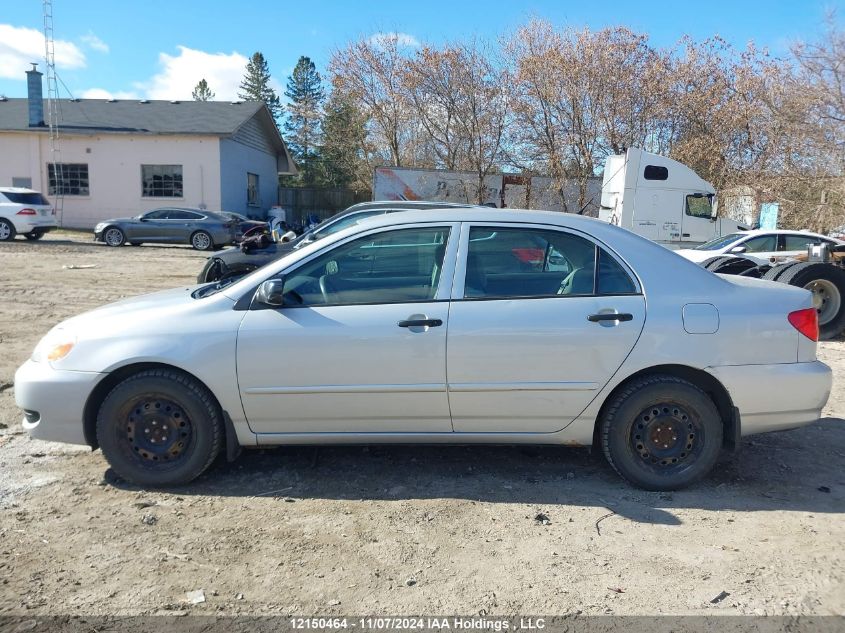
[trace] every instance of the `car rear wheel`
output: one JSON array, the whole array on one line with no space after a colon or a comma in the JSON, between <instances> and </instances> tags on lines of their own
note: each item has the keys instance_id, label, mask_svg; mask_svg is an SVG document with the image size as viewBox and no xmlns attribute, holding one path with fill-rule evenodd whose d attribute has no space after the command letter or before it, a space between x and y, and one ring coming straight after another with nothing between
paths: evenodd
<instances>
[{"instance_id":1,"label":"car rear wheel","mask_svg":"<svg viewBox=\"0 0 845 633\"><path fill-rule=\"evenodd\" d=\"M210 234L204 231L196 231L191 237L191 244L194 249L203 251L204 250L209 250L213 248L213 241Z\"/></svg>"},{"instance_id":2,"label":"car rear wheel","mask_svg":"<svg viewBox=\"0 0 845 633\"><path fill-rule=\"evenodd\" d=\"M33 241L41 239L45 234L43 231L35 231L28 233L24 234L24 237L28 240Z\"/></svg>"},{"instance_id":3,"label":"car rear wheel","mask_svg":"<svg viewBox=\"0 0 845 633\"><path fill-rule=\"evenodd\" d=\"M207 470L221 450L224 436L220 411L211 393L199 382L187 375L174 370L155 369L143 371L129 377L112 389L100 407L96 425L98 442L109 464L121 478L140 485L165 486L186 484Z\"/></svg>"},{"instance_id":4,"label":"car rear wheel","mask_svg":"<svg viewBox=\"0 0 845 633\"><path fill-rule=\"evenodd\" d=\"M670 375L653 375L634 380L613 396L604 413L600 428L603 451L609 463L622 477L637 486L649 490L675 490L686 487L706 475L716 463L722 446L723 424L716 406L706 393L690 382Z\"/></svg>"},{"instance_id":5,"label":"car rear wheel","mask_svg":"<svg viewBox=\"0 0 845 633\"><path fill-rule=\"evenodd\" d=\"M0 241L9 241L13 240L16 234L16 230L13 224L9 221L4 218L0 218Z\"/></svg>"},{"instance_id":6,"label":"car rear wheel","mask_svg":"<svg viewBox=\"0 0 845 633\"><path fill-rule=\"evenodd\" d=\"M109 247L117 247L122 246L125 242L125 235L122 230L116 227L108 227L103 235L103 240Z\"/></svg>"}]
</instances>

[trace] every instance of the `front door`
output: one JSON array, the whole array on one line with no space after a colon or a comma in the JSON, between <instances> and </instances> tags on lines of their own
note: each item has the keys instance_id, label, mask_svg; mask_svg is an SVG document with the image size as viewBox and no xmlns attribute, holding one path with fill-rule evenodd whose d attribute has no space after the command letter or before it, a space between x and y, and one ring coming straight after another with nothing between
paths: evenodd
<instances>
[{"instance_id":1,"label":"front door","mask_svg":"<svg viewBox=\"0 0 845 633\"><path fill-rule=\"evenodd\" d=\"M505 226L478 225L464 228L461 252L466 253L464 283L456 282L449 317L447 364L449 381L449 398L455 432L546 433L563 429L580 414L615 373L637 341L645 321L645 301L633 279L616 259L584 236L545 227L509 228Z\"/></svg>"},{"instance_id":2,"label":"front door","mask_svg":"<svg viewBox=\"0 0 845 633\"><path fill-rule=\"evenodd\" d=\"M712 217L712 196L702 193L684 195L684 212L682 216L681 233L681 241L693 244L699 244L710 240L717 235L717 224Z\"/></svg>"},{"instance_id":3,"label":"front door","mask_svg":"<svg viewBox=\"0 0 845 633\"><path fill-rule=\"evenodd\" d=\"M237 348L237 371L243 406L251 429L258 433L371 433L448 432L452 430L446 390L446 337L452 274L441 274L445 263L455 256L446 254L452 225L419 225L410 228L378 230L329 247L285 274L285 306L278 309L250 309L240 325Z\"/></svg>"}]
</instances>

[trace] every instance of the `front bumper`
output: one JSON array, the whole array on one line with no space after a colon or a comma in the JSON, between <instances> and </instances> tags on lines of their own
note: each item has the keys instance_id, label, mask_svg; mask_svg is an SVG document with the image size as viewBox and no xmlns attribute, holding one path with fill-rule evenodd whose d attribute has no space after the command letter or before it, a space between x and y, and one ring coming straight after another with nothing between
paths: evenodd
<instances>
[{"instance_id":1,"label":"front bumper","mask_svg":"<svg viewBox=\"0 0 845 633\"><path fill-rule=\"evenodd\" d=\"M15 373L14 388L16 405L25 411L23 426L31 437L42 440L89 445L85 437L83 420L85 404L92 390L105 375L97 372L84 372L53 369L48 362L35 362L29 359Z\"/></svg>"},{"instance_id":2,"label":"front bumper","mask_svg":"<svg viewBox=\"0 0 845 633\"><path fill-rule=\"evenodd\" d=\"M707 370L727 388L735 407L739 410L743 436L759 433L790 429L813 423L818 420L830 394L832 383L832 370L820 361L766 365L747 365L711 367Z\"/></svg>"}]
</instances>

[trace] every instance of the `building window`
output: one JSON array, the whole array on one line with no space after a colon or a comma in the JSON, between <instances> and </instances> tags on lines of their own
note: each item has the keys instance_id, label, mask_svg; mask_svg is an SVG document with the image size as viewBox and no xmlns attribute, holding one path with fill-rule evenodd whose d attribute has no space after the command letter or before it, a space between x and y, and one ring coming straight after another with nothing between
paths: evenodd
<instances>
[{"instance_id":1,"label":"building window","mask_svg":"<svg viewBox=\"0 0 845 633\"><path fill-rule=\"evenodd\" d=\"M248 206L260 206L259 187L259 177L257 174L247 173L247 202Z\"/></svg>"},{"instance_id":2,"label":"building window","mask_svg":"<svg viewBox=\"0 0 845 633\"><path fill-rule=\"evenodd\" d=\"M90 195L89 184L89 173L87 164L58 163L47 163L49 184L48 191L49 195L59 195L86 196Z\"/></svg>"},{"instance_id":3,"label":"building window","mask_svg":"<svg viewBox=\"0 0 845 633\"><path fill-rule=\"evenodd\" d=\"M141 165L142 187L142 197L156 197L179 198L183 197L183 184L182 165Z\"/></svg>"}]
</instances>

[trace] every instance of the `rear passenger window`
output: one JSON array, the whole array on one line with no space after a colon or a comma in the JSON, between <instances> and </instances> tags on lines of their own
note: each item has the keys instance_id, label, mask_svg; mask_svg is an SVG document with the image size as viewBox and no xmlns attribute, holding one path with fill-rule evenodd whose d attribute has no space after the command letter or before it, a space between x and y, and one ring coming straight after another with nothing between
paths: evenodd
<instances>
[{"instance_id":1,"label":"rear passenger window","mask_svg":"<svg viewBox=\"0 0 845 633\"><path fill-rule=\"evenodd\" d=\"M596 247L586 239L565 232L537 229L516 229L497 227L473 227L470 232L464 291L464 298L494 298L539 297L562 295L594 295Z\"/></svg>"}]
</instances>

